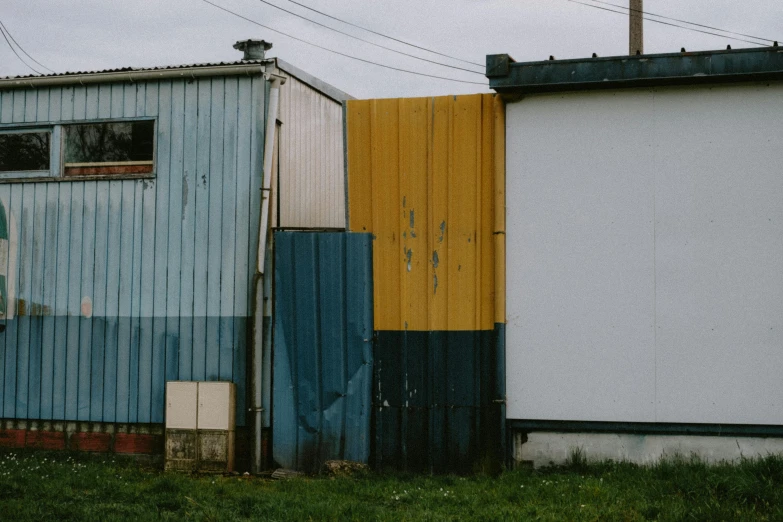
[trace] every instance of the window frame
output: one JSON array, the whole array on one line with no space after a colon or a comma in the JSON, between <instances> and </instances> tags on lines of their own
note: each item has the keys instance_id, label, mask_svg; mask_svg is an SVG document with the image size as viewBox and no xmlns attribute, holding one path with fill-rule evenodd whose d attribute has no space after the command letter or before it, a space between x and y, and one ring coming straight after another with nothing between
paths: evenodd
<instances>
[{"instance_id":1,"label":"window frame","mask_svg":"<svg viewBox=\"0 0 783 522\"><path fill-rule=\"evenodd\" d=\"M60 131L53 125L34 125L36 126L13 127L4 127L0 128L0 135L36 133L47 133L50 135L49 144L49 170L11 171L0 171L0 182L11 180L28 180L37 179L50 176L59 166L55 161L56 157L55 151L58 147L56 143L59 138Z\"/></svg>"},{"instance_id":2,"label":"window frame","mask_svg":"<svg viewBox=\"0 0 783 522\"><path fill-rule=\"evenodd\" d=\"M50 132L50 170L26 171L14 171L0 172L0 184L27 182L76 182L110 180L156 179L157 175L158 131L158 118L154 117L141 117L97 118L51 122L0 124L0 133ZM133 174L121 173L78 175L65 175L64 153L65 149L65 136L64 127L72 125L81 125L138 122L136 121L153 121L153 132L152 171L148 173L137 173Z\"/></svg>"}]
</instances>

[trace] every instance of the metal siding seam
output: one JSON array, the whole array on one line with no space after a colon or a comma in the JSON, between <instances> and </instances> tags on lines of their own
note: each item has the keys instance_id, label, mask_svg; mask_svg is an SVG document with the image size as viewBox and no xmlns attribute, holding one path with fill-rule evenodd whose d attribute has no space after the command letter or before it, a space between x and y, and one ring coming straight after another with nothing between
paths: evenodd
<instances>
[{"instance_id":1,"label":"metal siding seam","mask_svg":"<svg viewBox=\"0 0 783 522\"><path fill-rule=\"evenodd\" d=\"M28 418L29 364L30 351L29 340L29 329L30 317L26 315L21 317L21 313L18 319L17 338L17 371L15 417L20 418ZM19 289L19 299L29 302L30 296L30 285L32 266L28 258L31 248L32 234L28 222L30 215L31 194L35 186L22 185L21 207L19 212L20 218L20 241L19 248L20 266Z\"/></svg>"},{"instance_id":2,"label":"metal siding seam","mask_svg":"<svg viewBox=\"0 0 783 522\"><path fill-rule=\"evenodd\" d=\"M171 82L161 82L159 86L158 99L159 114L158 123L158 155L156 185L155 245L154 249L155 279L153 303L153 337L152 341L153 355L150 422L161 422L163 418L163 404L167 366L165 346L166 346L166 308L167 274L168 219L167 204L167 192L164 188L168 183L170 172L172 107L171 101L172 87Z\"/></svg>"},{"instance_id":3,"label":"metal siding seam","mask_svg":"<svg viewBox=\"0 0 783 522\"><path fill-rule=\"evenodd\" d=\"M72 186L68 184L58 186L57 197L57 208L58 214L55 220L57 224L57 233L56 246L53 251L56 265L56 287L53 310L55 325L53 340L55 344L55 365L53 393L54 397L52 418L59 419L66 419L66 403L68 396L68 380L69 370L77 359L72 356L72 346L68 341L68 312L69 264L70 226L71 222L70 218L71 208L70 203Z\"/></svg>"},{"instance_id":4,"label":"metal siding seam","mask_svg":"<svg viewBox=\"0 0 783 522\"><path fill-rule=\"evenodd\" d=\"M211 160L211 143L212 83L210 79L198 80L198 113L196 151L197 156L196 177L194 189L195 213L194 233L193 304L193 315L194 319L192 340L193 344L190 361L186 361L190 367L189 378L195 380L204 380L206 376L206 356L208 349L207 324L206 326L208 288L207 284L208 270L209 191L208 186L209 168Z\"/></svg>"},{"instance_id":5,"label":"metal siding seam","mask_svg":"<svg viewBox=\"0 0 783 522\"><path fill-rule=\"evenodd\" d=\"M103 421L104 417L104 388L106 364L106 345L105 341L106 321L107 264L109 215L108 203L109 199L109 184L96 184L95 231L95 248L93 252L93 310L92 319L89 323L91 330L91 389L90 420Z\"/></svg>"},{"instance_id":6,"label":"metal siding seam","mask_svg":"<svg viewBox=\"0 0 783 522\"><path fill-rule=\"evenodd\" d=\"M92 320L92 361L90 419L101 421L110 419L113 408L109 410L106 394L107 385L111 390L114 376L108 376L107 372L115 362L107 350L106 341L106 332L108 325L107 316L108 270L109 241L112 235L109 230L111 184L96 183L96 223L94 261L94 273L93 318L102 318L102 320ZM108 118L111 114L111 85L99 85L97 113L99 118Z\"/></svg>"},{"instance_id":7,"label":"metal siding seam","mask_svg":"<svg viewBox=\"0 0 783 522\"><path fill-rule=\"evenodd\" d=\"M140 305L141 329L139 343L139 393L138 422L151 422L152 412L153 371L155 358L154 341L154 325L155 257L156 230L157 220L156 204L162 157L160 152L161 140L161 117L156 120L156 144L155 148L156 166L156 179L151 181L142 181L142 211L140 289L141 296ZM154 82L145 84L144 101L144 114L148 116L159 116L159 84Z\"/></svg>"},{"instance_id":8,"label":"metal siding seam","mask_svg":"<svg viewBox=\"0 0 783 522\"><path fill-rule=\"evenodd\" d=\"M132 184L133 194L133 220L132 227L133 235L131 263L130 311L130 356L129 379L130 383L128 411L128 422L134 423L138 422L139 389L141 380L140 371L140 340L142 325L140 308L141 294L140 296L141 249L143 181L137 181Z\"/></svg>"},{"instance_id":9,"label":"metal siding seam","mask_svg":"<svg viewBox=\"0 0 783 522\"><path fill-rule=\"evenodd\" d=\"M186 131L184 127L185 115L185 81L177 80L172 82L170 167L168 174L168 234L166 260L167 270L167 291L165 307L166 323L165 333L166 363L165 381L176 380L179 376L181 339L172 332L179 332L181 317L180 309L181 295L181 268L182 256L181 251L182 233L182 194L184 163L184 146Z\"/></svg>"},{"instance_id":10,"label":"metal siding seam","mask_svg":"<svg viewBox=\"0 0 783 522\"><path fill-rule=\"evenodd\" d=\"M240 307L240 302L247 293L244 289L248 287L248 275L247 255L243 255L243 249L247 244L247 228L248 224L245 220L247 213L241 210L249 198L249 193L241 187L243 180L251 175L252 125L252 115L258 112L239 109L252 106L252 82L248 79L242 79L238 84L237 143L237 167L235 183L235 191L237 198L234 207L234 232L235 258L233 312L233 317L247 316L247 311ZM235 344L232 356L232 380L238 383L245 382L245 377L240 378L240 365L244 363L246 340L246 334L236 320L233 324ZM238 386L237 399L237 422L244 421L244 386Z\"/></svg>"},{"instance_id":11,"label":"metal siding seam","mask_svg":"<svg viewBox=\"0 0 783 522\"><path fill-rule=\"evenodd\" d=\"M207 185L208 199L207 266L207 338L205 368L205 376L207 380L215 380L219 372L219 331L217 321L220 308L220 257L222 246L220 231L222 223L220 207L222 196L223 136L225 98L224 78L214 78L212 82L212 110L210 138L210 168Z\"/></svg>"},{"instance_id":12,"label":"metal siding seam","mask_svg":"<svg viewBox=\"0 0 783 522\"><path fill-rule=\"evenodd\" d=\"M135 201L134 181L121 181L120 245L118 259L119 269L117 343L117 379L116 416L117 422L129 423L132 382L131 377L132 356L131 331L132 321L132 281L134 266L133 257Z\"/></svg>"},{"instance_id":13,"label":"metal siding seam","mask_svg":"<svg viewBox=\"0 0 783 522\"><path fill-rule=\"evenodd\" d=\"M33 213L34 231L32 235L31 261L33 265L32 270L30 300L30 319L29 344L30 350L29 369L28 418L37 419L41 418L41 412L44 370L41 319L43 296L44 274L43 263L44 245L46 237L46 184L36 184L33 193ZM51 367L50 361L47 366Z\"/></svg>"},{"instance_id":14,"label":"metal siding seam","mask_svg":"<svg viewBox=\"0 0 783 522\"><path fill-rule=\"evenodd\" d=\"M41 389L41 418L51 419L54 411L56 381L61 380L59 369L64 362L62 356L57 357L63 345L56 340L54 319L57 313L55 305L56 289L56 276L59 266L56 257L57 231L58 195L59 186L52 184L46 183L44 202L45 221L45 232L43 237L42 254L42 263L43 272L42 276L43 290L41 304L41 346L42 362ZM49 307L48 314L45 307ZM52 252L55 257L51 259Z\"/></svg>"},{"instance_id":15,"label":"metal siding seam","mask_svg":"<svg viewBox=\"0 0 783 522\"><path fill-rule=\"evenodd\" d=\"M194 299L196 244L196 197L198 181L199 107L199 82L189 82L185 86L184 142L183 146L182 201L181 217L182 229L180 240L182 261L180 265L180 314L179 335L180 341L179 380L191 380L193 363L195 318Z\"/></svg>"},{"instance_id":16,"label":"metal siding seam","mask_svg":"<svg viewBox=\"0 0 783 522\"><path fill-rule=\"evenodd\" d=\"M234 315L233 308L234 288L235 242L232 233L235 227L234 209L237 196L236 191L236 151L238 96L238 80L235 78L225 79L226 84L224 130L223 176L221 180L222 193L221 210L221 247L219 333L219 355L218 380L231 380L233 372L233 352L235 340L233 331Z\"/></svg>"},{"instance_id":17,"label":"metal siding seam","mask_svg":"<svg viewBox=\"0 0 783 522\"><path fill-rule=\"evenodd\" d=\"M118 334L119 299L118 292L120 284L120 263L117 254L120 250L121 246L122 214L122 181L110 181L107 209L107 236L105 258L106 277L104 327L104 380L103 421L116 422L117 416L116 409L119 383L118 376L120 368Z\"/></svg>"}]
</instances>

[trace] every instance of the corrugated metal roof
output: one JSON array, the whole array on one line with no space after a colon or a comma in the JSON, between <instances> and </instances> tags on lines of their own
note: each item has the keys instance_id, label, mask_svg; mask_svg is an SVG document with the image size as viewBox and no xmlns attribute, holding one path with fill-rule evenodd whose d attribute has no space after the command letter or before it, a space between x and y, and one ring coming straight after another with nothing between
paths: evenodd
<instances>
[{"instance_id":1,"label":"corrugated metal roof","mask_svg":"<svg viewBox=\"0 0 783 522\"><path fill-rule=\"evenodd\" d=\"M209 67L245 65L272 63L274 58L262 60L243 60L227 62L212 62L189 64L143 67L123 67L99 70L69 71L59 73L43 74L36 74L0 77L0 80L8 80L38 78L61 77L80 75L100 74L126 72L136 72L166 70Z\"/></svg>"},{"instance_id":2,"label":"corrugated metal roof","mask_svg":"<svg viewBox=\"0 0 783 522\"><path fill-rule=\"evenodd\" d=\"M27 80L45 78L66 78L77 76L118 73L137 73L141 72L192 69L215 67L227 67L247 65L256 65L273 64L283 71L305 83L338 103L354 97L282 60L273 57L268 59L258 60L243 60L219 62L210 62L186 64L144 67L135 67L131 66L99 70L67 71L59 73L22 75L16 76L0 76L0 81L7 80Z\"/></svg>"}]
</instances>

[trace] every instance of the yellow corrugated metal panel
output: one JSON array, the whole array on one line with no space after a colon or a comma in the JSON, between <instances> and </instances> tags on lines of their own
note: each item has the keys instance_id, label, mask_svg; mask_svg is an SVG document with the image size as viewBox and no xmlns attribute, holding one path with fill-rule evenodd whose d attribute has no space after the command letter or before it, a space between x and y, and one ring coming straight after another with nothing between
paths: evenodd
<instances>
[{"instance_id":1,"label":"yellow corrugated metal panel","mask_svg":"<svg viewBox=\"0 0 783 522\"><path fill-rule=\"evenodd\" d=\"M499 164L497 140L504 140L502 125L497 124L495 95L470 95L451 97L352 101L347 104L347 146L350 231L372 231L374 238L375 330L476 330L493 328L496 318L495 202L498 195L495 185Z\"/></svg>"}]
</instances>

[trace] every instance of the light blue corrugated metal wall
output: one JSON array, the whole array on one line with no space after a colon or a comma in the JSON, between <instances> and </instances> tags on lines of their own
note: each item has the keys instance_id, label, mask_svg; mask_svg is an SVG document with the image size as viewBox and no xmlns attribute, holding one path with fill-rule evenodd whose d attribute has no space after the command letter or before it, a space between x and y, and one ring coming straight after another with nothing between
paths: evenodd
<instances>
[{"instance_id":1,"label":"light blue corrugated metal wall","mask_svg":"<svg viewBox=\"0 0 783 522\"><path fill-rule=\"evenodd\" d=\"M342 233L276 232L275 237L275 289L273 455L275 462L284 467L315 472L328 459L345 459L367 463L370 452L370 435L373 315L372 240L370 234Z\"/></svg>"},{"instance_id":2,"label":"light blue corrugated metal wall","mask_svg":"<svg viewBox=\"0 0 783 522\"><path fill-rule=\"evenodd\" d=\"M156 117L156 179L134 180L0 184L0 198L5 206L19 245L12 254L16 267L14 277L17 315L0 335L0 418L82 420L109 422L163 422L165 380L232 380L238 384L238 424L244 424L245 372L252 284L259 221L262 126L258 113L263 103L265 86L261 77L217 77L185 81L169 81L0 91L0 129L8 124L51 123L97 119Z\"/></svg>"}]
</instances>

